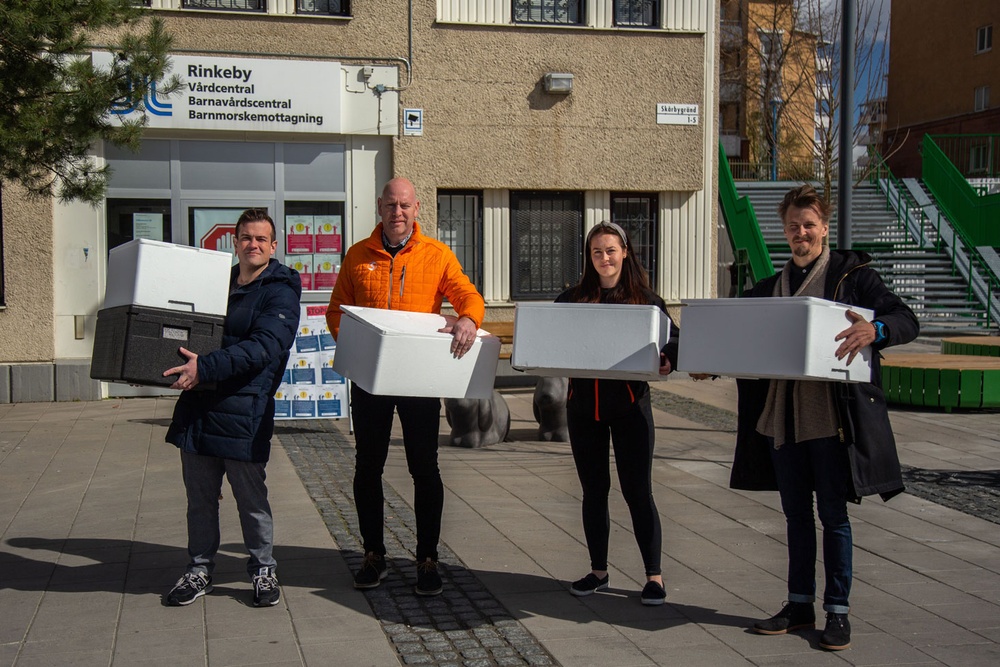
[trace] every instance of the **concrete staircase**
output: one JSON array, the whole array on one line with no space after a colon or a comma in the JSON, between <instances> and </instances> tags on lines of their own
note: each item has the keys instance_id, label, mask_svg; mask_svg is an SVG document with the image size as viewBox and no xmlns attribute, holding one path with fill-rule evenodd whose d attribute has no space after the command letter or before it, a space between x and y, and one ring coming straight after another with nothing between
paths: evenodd
<instances>
[{"instance_id":1,"label":"concrete staircase","mask_svg":"<svg viewBox=\"0 0 1000 667\"><path fill-rule=\"evenodd\" d=\"M936 234L932 227L925 225L923 239L915 239L897 219L895 212L888 207L885 196L876 185L864 184L854 189L852 212L852 247L869 253L873 258L873 265L879 272L887 286L907 302L920 320L922 335L938 336L966 333L996 333L997 325L994 321L987 326L985 310L975 299L970 299L968 283L952 266L952 261L946 253L935 248ZM776 270L780 270L790 257L777 209L784 194L796 183L784 182L736 182L739 194L750 198ZM830 245L835 248L837 244L837 217L835 212L830 224ZM836 202L836 190L831 199Z\"/></svg>"}]
</instances>

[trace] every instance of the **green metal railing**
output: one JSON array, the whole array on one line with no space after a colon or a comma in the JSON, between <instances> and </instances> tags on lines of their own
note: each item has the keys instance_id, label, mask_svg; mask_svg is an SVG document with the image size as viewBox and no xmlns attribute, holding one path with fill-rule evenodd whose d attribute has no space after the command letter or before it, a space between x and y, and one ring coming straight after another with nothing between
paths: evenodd
<instances>
[{"instance_id":1,"label":"green metal railing","mask_svg":"<svg viewBox=\"0 0 1000 667\"><path fill-rule=\"evenodd\" d=\"M724 149L720 142L719 149L719 199L721 204L732 249L737 258L737 271L742 260L749 265L752 278L754 283L773 275L775 272L754 211L748 197L739 197Z\"/></svg>"},{"instance_id":2,"label":"green metal railing","mask_svg":"<svg viewBox=\"0 0 1000 667\"><path fill-rule=\"evenodd\" d=\"M1000 162L1000 135L925 135L922 144L922 178L955 228L968 238L973 246L985 246L1000 247L1000 194L980 195L968 181L967 177L983 176L988 177L997 173L994 163Z\"/></svg>"}]
</instances>

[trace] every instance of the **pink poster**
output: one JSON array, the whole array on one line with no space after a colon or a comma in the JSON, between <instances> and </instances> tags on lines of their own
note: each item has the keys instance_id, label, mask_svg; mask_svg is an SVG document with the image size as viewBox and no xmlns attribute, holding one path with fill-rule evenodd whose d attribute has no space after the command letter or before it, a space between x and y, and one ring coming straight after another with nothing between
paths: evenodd
<instances>
[{"instance_id":1,"label":"pink poster","mask_svg":"<svg viewBox=\"0 0 1000 667\"><path fill-rule=\"evenodd\" d=\"M314 216L314 226L316 246L315 252L320 253L342 253L341 220L340 216L328 215L322 216Z\"/></svg>"},{"instance_id":2,"label":"pink poster","mask_svg":"<svg viewBox=\"0 0 1000 667\"><path fill-rule=\"evenodd\" d=\"M286 254L305 254L314 252L314 239L313 216L289 215L286 218Z\"/></svg>"}]
</instances>

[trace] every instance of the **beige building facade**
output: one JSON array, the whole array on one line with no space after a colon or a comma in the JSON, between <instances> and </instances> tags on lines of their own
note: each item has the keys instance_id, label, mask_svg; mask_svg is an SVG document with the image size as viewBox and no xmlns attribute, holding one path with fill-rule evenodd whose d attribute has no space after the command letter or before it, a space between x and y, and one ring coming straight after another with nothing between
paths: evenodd
<instances>
[{"instance_id":1,"label":"beige building facade","mask_svg":"<svg viewBox=\"0 0 1000 667\"><path fill-rule=\"evenodd\" d=\"M392 176L406 176L416 184L424 230L450 244L488 301L488 320L510 320L516 301L549 300L578 279L583 265L582 238L591 226L608 218L628 227L657 290L669 303L716 294L716 2L712 0L545 2L538 0L360 0L350 3L297 0L151 0L150 9L174 36L174 72L184 79L184 91L170 98L146 99L148 126L138 155L105 145L94 151L114 169L106 199L99 207L27 199L8 183L3 188L4 307L0 314L0 401L91 399L137 391L88 379L96 318L107 284L108 253L122 242L143 238L225 250L219 230L248 206L267 207L279 226L278 258L307 276L303 302L325 305L345 248L372 232L379 189ZM322 225L335 229L320 240ZM304 243L303 224L314 238ZM94 62L106 56L98 44Z\"/></svg>"},{"instance_id":2,"label":"beige building facade","mask_svg":"<svg viewBox=\"0 0 1000 667\"><path fill-rule=\"evenodd\" d=\"M967 0L957 3L946 0L891 0L891 27L883 151L894 174L901 177L919 177L921 172L920 143L924 134L976 134L1000 132L1000 44L994 41L1000 34L1000 3L995 0Z\"/></svg>"}]
</instances>

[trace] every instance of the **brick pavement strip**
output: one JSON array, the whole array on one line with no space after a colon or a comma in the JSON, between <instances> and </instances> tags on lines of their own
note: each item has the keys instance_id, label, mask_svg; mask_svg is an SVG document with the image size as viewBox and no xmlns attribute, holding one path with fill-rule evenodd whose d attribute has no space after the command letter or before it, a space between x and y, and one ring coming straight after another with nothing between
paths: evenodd
<instances>
[{"instance_id":1,"label":"brick pavement strip","mask_svg":"<svg viewBox=\"0 0 1000 667\"><path fill-rule=\"evenodd\" d=\"M442 667L480 667L555 666L557 662L524 627L495 598L443 542L439 548L439 571L445 583L444 593L438 597L426 598L415 596L412 587L416 575L414 555L407 545L415 544L415 518L408 504L386 485L386 536L388 577L381 586L364 592L388 639L395 648L403 664ZM352 572L359 568L363 557L361 538L351 493L354 467L354 443L329 421L318 420L306 422L288 422L277 426L276 433Z\"/></svg>"}]
</instances>

